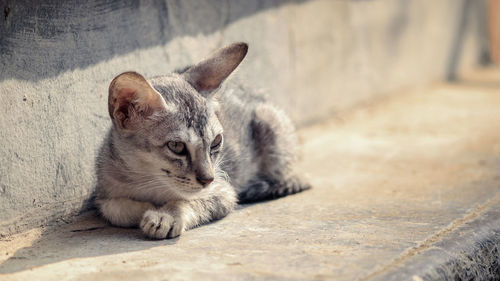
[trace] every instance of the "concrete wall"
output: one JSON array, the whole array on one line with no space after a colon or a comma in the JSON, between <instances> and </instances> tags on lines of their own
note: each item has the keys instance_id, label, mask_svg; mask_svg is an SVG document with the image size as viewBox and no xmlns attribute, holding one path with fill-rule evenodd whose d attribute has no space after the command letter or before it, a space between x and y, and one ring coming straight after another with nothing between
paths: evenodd
<instances>
[{"instance_id":1,"label":"concrete wall","mask_svg":"<svg viewBox=\"0 0 500 281\"><path fill-rule=\"evenodd\" d=\"M445 77L450 67L474 65L481 51L481 38L477 26L478 15L467 11L466 24L460 24L464 2L455 0L423 1L384 0L364 1L276 1L260 0L218 1L214 0L164 1L100 1L54 0L36 1L22 0L14 1L0 0L0 7L3 12L0 22L0 236L67 218L89 207L95 184L94 163L97 149L110 123L106 108L108 83L118 72L135 70L149 76L166 73L196 61L215 49L233 41L247 41L250 45L249 54L237 73L256 87L269 93L274 101L289 110L294 120L303 125L315 121L403 86L418 85ZM457 50L455 42L464 47Z\"/></svg>"}]
</instances>

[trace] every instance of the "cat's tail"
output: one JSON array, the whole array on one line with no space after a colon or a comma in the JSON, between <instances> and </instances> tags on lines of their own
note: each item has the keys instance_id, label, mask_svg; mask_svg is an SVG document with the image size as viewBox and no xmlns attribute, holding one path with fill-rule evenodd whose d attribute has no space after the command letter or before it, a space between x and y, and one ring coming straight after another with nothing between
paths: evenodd
<instances>
[{"instance_id":1,"label":"cat's tail","mask_svg":"<svg viewBox=\"0 0 500 281\"><path fill-rule=\"evenodd\" d=\"M300 179L296 177L292 177L285 181L281 182L277 182L262 180L250 182L243 190L238 193L239 203L249 203L274 199L297 193L311 188L311 184L305 183Z\"/></svg>"}]
</instances>

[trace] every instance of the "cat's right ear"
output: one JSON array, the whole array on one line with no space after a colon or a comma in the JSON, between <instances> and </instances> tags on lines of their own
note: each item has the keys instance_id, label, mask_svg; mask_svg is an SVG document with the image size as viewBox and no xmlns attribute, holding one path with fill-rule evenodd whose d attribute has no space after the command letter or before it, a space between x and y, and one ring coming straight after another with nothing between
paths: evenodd
<instances>
[{"instance_id":1,"label":"cat's right ear","mask_svg":"<svg viewBox=\"0 0 500 281\"><path fill-rule=\"evenodd\" d=\"M108 108L110 116L114 123L119 129L126 130L133 130L139 127L143 121L157 110L164 108L162 97L156 92L143 76L135 72L126 72L119 75L112 80L109 87Z\"/></svg>"},{"instance_id":2,"label":"cat's right ear","mask_svg":"<svg viewBox=\"0 0 500 281\"><path fill-rule=\"evenodd\" d=\"M185 80L189 83L201 94L205 96L210 96L235 69L246 56L248 50L248 46L246 43L240 42L231 44L217 51L206 59L191 67L182 74Z\"/></svg>"}]
</instances>

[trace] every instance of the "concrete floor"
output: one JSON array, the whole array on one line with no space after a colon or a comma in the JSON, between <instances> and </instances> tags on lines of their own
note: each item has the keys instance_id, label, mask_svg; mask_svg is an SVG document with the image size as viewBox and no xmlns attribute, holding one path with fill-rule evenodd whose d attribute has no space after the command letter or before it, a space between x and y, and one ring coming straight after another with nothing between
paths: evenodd
<instances>
[{"instance_id":1,"label":"concrete floor","mask_svg":"<svg viewBox=\"0 0 500 281\"><path fill-rule=\"evenodd\" d=\"M139 230L109 227L92 213L84 215L75 222L55 228L36 229L0 241L0 280L207 280L262 279L313 280L328 279L343 280L402 279L419 280L431 278L423 271L443 261L439 253L448 252L448 260L456 247L460 248L459 238L467 243L480 227L486 226L485 233L500 233L499 216L490 215L500 207L500 71L491 69L473 72L462 82L455 84L439 84L423 89L406 90L337 115L332 119L301 131L303 143L303 159L301 167L314 186L313 190L278 200L243 206L223 220L189 231L178 239L158 241L145 240Z\"/></svg>"}]
</instances>

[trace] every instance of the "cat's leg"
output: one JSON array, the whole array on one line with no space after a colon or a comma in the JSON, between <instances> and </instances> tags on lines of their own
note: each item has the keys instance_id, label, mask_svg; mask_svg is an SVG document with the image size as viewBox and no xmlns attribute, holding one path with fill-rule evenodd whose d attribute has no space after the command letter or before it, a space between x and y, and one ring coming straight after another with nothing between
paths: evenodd
<instances>
[{"instance_id":1,"label":"cat's leg","mask_svg":"<svg viewBox=\"0 0 500 281\"><path fill-rule=\"evenodd\" d=\"M299 192L310 188L310 185L306 183L299 177L294 169L294 166L297 160L298 148L298 141L295 133L295 129L292 123L285 113L268 104L260 104L255 111L251 126L252 126L252 134L255 144L256 159L258 159L260 167L259 175L244 188L239 194L239 202L243 203L271 199L281 197Z\"/></svg>"},{"instance_id":2,"label":"cat's leg","mask_svg":"<svg viewBox=\"0 0 500 281\"><path fill-rule=\"evenodd\" d=\"M191 200L179 200L170 202L158 209L146 211L140 224L141 228L148 237L157 239L172 238L179 236L184 231L223 217L230 213L236 204L236 195L232 186L227 182L221 179L213 182L209 187L211 190L203 197Z\"/></svg>"},{"instance_id":3,"label":"cat's leg","mask_svg":"<svg viewBox=\"0 0 500 281\"><path fill-rule=\"evenodd\" d=\"M137 201L126 198L109 198L107 199L98 199L96 202L101 213L108 221L112 224L116 226L127 227L137 227L146 211L155 209L155 207L152 203Z\"/></svg>"}]
</instances>

